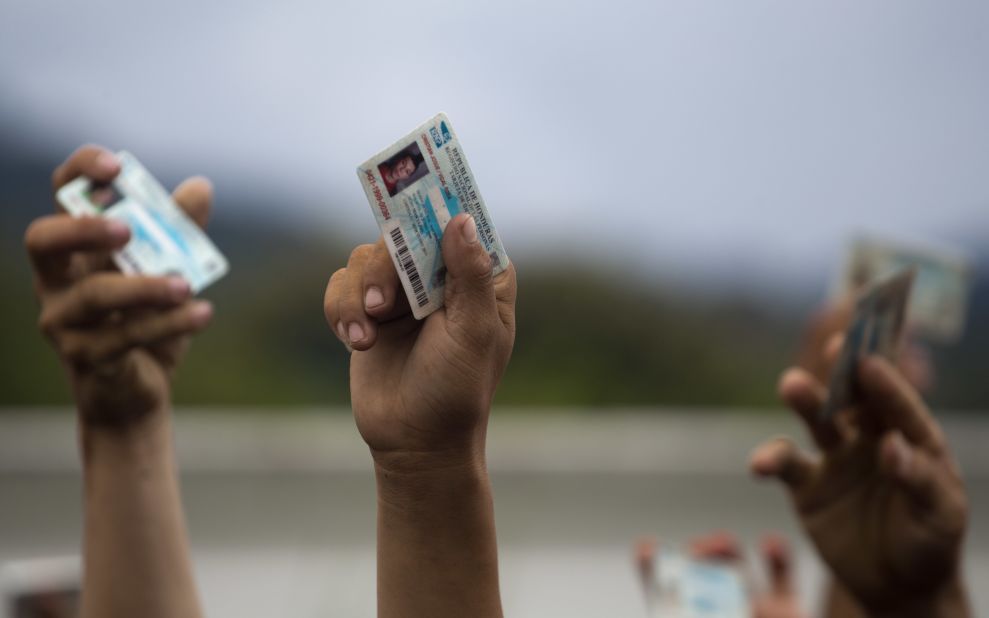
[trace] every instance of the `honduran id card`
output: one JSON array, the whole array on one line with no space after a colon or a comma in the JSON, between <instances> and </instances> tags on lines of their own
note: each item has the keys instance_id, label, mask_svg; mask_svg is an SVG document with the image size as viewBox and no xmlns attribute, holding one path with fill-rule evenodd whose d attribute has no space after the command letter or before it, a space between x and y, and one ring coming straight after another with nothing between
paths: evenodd
<instances>
[{"instance_id":1,"label":"honduran id card","mask_svg":"<svg viewBox=\"0 0 989 618\"><path fill-rule=\"evenodd\" d=\"M861 294L857 301L852 321L845 334L844 342L831 377L828 397L819 415L821 420L830 421L837 412L854 404L857 398L857 375L859 359L864 355L877 354L891 361L895 360L906 318L908 300L916 274L916 268L910 268L882 281L875 282Z\"/></svg>"},{"instance_id":2,"label":"honduran id card","mask_svg":"<svg viewBox=\"0 0 989 618\"><path fill-rule=\"evenodd\" d=\"M151 276L178 275L187 280L193 293L197 293L223 276L228 270L228 262L206 235L174 201L170 195L133 155L123 151L116 154L121 164L121 170L111 183L99 184L86 177L77 178L64 186L56 193L56 198L69 214L76 216L101 216L122 220L131 230L131 240L112 257L122 272L129 274L138 273Z\"/></svg>"},{"instance_id":3,"label":"honduran id card","mask_svg":"<svg viewBox=\"0 0 989 618\"><path fill-rule=\"evenodd\" d=\"M443 306L446 270L441 255L441 237L448 222L461 212L468 212L476 222L479 239L491 257L494 275L508 268L508 258L492 223L460 144L446 115L441 113L359 166L357 172L405 290L415 319L421 319Z\"/></svg>"},{"instance_id":4,"label":"honduran id card","mask_svg":"<svg viewBox=\"0 0 989 618\"><path fill-rule=\"evenodd\" d=\"M742 574L737 568L724 564L694 559L676 551L665 549L658 552L656 568L658 599L655 615L660 618L750 618L750 602Z\"/></svg>"}]
</instances>

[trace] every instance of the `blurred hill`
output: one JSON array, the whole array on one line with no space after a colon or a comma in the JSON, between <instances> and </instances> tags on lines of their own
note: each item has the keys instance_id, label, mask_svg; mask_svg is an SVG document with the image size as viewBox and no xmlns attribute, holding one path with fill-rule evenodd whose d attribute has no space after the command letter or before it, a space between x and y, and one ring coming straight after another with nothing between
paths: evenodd
<instances>
[{"instance_id":1,"label":"blurred hill","mask_svg":"<svg viewBox=\"0 0 989 618\"><path fill-rule=\"evenodd\" d=\"M498 403L530 406L582 406L671 404L703 406L773 406L778 372L792 360L809 304L798 299L761 298L743 293L744 281L729 292L678 288L641 274L630 276L614 268L592 268L587 264L531 258L523 253L512 254L520 274L518 337L514 356L498 396ZM242 208L246 202L277 203L277 195L219 193L216 200L219 214L209 231L233 264L231 274L204 295L217 306L214 324L198 338L177 380L177 402L188 405L318 405L347 403L347 355L325 327L321 307L327 277L344 262L353 240L341 237L316 237L309 231L280 227L277 221L229 216L221 213L264 212L263 208ZM36 309L21 237L30 220L50 210L49 172L64 156L0 147L0 281L6 294L0 310L0 405L60 404L69 398L55 357L35 329ZM979 268L966 339L956 346L933 350L940 371L935 403L949 408L989 408L989 389L978 353L989 345L989 268ZM982 254L981 265L989 266L989 256Z\"/></svg>"}]
</instances>

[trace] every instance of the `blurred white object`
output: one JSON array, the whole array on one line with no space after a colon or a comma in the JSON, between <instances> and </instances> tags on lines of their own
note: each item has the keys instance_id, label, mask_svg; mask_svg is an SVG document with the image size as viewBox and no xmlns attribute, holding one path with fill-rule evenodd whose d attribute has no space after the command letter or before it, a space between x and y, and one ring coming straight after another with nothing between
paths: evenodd
<instances>
[{"instance_id":1,"label":"blurred white object","mask_svg":"<svg viewBox=\"0 0 989 618\"><path fill-rule=\"evenodd\" d=\"M0 570L0 587L3 597L3 616L10 618L75 618L79 612L79 598L81 590L81 562L78 556L41 558L8 562Z\"/></svg>"},{"instance_id":2,"label":"blurred white object","mask_svg":"<svg viewBox=\"0 0 989 618\"><path fill-rule=\"evenodd\" d=\"M916 267L917 273L908 305L907 330L935 342L949 343L957 340L963 332L966 318L971 274L970 261L962 255L949 249L894 242L879 238L859 237L851 242L835 292L842 296L853 295L870 282L885 278L910 267Z\"/></svg>"}]
</instances>

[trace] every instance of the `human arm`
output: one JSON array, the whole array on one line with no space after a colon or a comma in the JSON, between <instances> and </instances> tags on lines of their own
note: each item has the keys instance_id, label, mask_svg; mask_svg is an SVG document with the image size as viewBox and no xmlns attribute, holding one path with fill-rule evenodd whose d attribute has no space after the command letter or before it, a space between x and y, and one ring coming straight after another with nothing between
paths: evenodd
<instances>
[{"instance_id":1,"label":"human arm","mask_svg":"<svg viewBox=\"0 0 989 618\"><path fill-rule=\"evenodd\" d=\"M198 616L200 612L190 564L172 448L170 386L173 375L193 333L205 328L213 311L208 303L193 300L188 286L181 278L125 276L114 269L109 254L127 243L131 232L121 223L98 217L73 218L62 213L34 220L24 237L34 272L35 290L41 306L39 326L55 348L70 384L77 413L78 433L84 476L84 577L82 599L82 616ZM119 164L110 152L89 145L76 151L52 176L55 190L82 174L98 181L110 181L119 171ZM202 225L209 211L210 187L203 179L192 179L176 189L175 200Z\"/></svg>"},{"instance_id":2,"label":"human arm","mask_svg":"<svg viewBox=\"0 0 989 618\"><path fill-rule=\"evenodd\" d=\"M479 242L473 218L463 214L450 221L443 235L443 256L447 269L445 306L420 322L412 317L392 261L382 241L354 249L346 268L337 271L329 281L323 307L330 327L352 351L350 376L352 405L357 425L370 450L375 468L378 492L378 616L501 616L493 506L485 456L486 431L492 397L508 362L514 340L516 284L514 266L492 278L490 260Z\"/></svg>"},{"instance_id":3,"label":"human arm","mask_svg":"<svg viewBox=\"0 0 989 618\"><path fill-rule=\"evenodd\" d=\"M964 617L972 614L962 585L961 556L968 511L966 492L944 434L914 388L891 364L878 357L866 357L860 362L857 378L861 393L860 404L842 412L838 422L823 422L818 415L827 390L805 370L791 369L780 379L781 398L804 420L821 454L815 458L801 451L788 439L772 439L755 450L750 465L759 476L780 478L788 490L799 519L835 579L868 617Z\"/></svg>"}]
</instances>

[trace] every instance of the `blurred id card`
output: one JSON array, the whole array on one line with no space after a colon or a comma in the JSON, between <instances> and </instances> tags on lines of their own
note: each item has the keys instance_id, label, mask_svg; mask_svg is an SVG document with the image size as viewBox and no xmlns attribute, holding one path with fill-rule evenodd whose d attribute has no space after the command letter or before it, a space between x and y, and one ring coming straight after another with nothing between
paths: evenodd
<instances>
[{"instance_id":1,"label":"blurred id card","mask_svg":"<svg viewBox=\"0 0 989 618\"><path fill-rule=\"evenodd\" d=\"M742 575L736 568L712 562L695 560L673 551L665 550L659 553L657 567L659 599L656 615L663 618L750 618L749 601Z\"/></svg>"},{"instance_id":2,"label":"blurred id card","mask_svg":"<svg viewBox=\"0 0 989 618\"><path fill-rule=\"evenodd\" d=\"M856 397L856 379L859 358L866 355L877 354L894 361L906 318L907 303L916 274L916 268L910 268L889 279L875 283L862 294L857 301L852 321L846 332L843 346L833 371L829 388L829 395L820 414L821 420L830 420L837 412L854 404Z\"/></svg>"},{"instance_id":3,"label":"blurred id card","mask_svg":"<svg viewBox=\"0 0 989 618\"><path fill-rule=\"evenodd\" d=\"M406 293L415 319L422 319L443 306L446 270L441 255L441 239L445 228L451 219L463 211L469 213L476 222L479 239L492 259L493 274L497 275L508 267L508 258L491 221L459 142L446 115L442 112L358 167L357 172Z\"/></svg>"},{"instance_id":4,"label":"blurred id card","mask_svg":"<svg viewBox=\"0 0 989 618\"><path fill-rule=\"evenodd\" d=\"M228 262L207 236L174 201L170 195L132 154L120 151L117 156L121 164L121 171L111 183L100 184L84 177L77 178L60 189L55 196L68 213L74 216L102 216L123 221L131 229L131 239L125 246L114 254L113 259L123 273L153 276L178 275L187 280L193 292L197 294L228 272Z\"/></svg>"}]
</instances>

